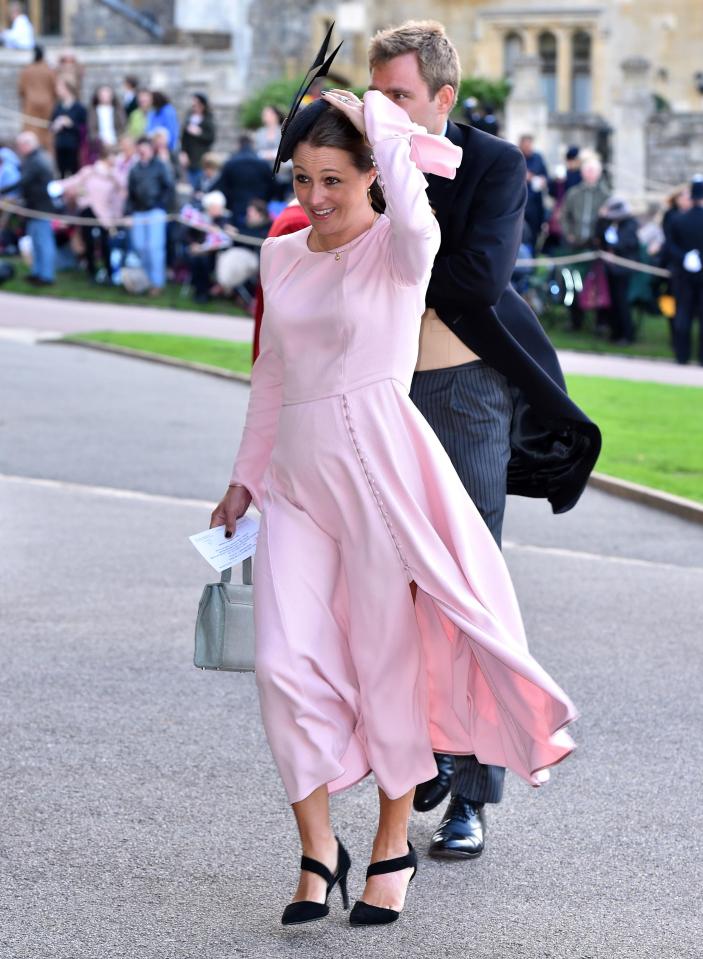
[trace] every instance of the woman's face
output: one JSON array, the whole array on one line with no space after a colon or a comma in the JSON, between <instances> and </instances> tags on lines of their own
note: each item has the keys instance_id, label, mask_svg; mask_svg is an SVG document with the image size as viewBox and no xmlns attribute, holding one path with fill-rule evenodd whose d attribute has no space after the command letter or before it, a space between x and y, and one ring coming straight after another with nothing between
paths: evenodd
<instances>
[{"instance_id":1,"label":"woman's face","mask_svg":"<svg viewBox=\"0 0 703 959\"><path fill-rule=\"evenodd\" d=\"M296 196L316 231L324 236L337 234L356 227L370 210L367 192L375 178L375 170L361 172L353 164L351 155L347 151L332 147L314 147L306 143L299 143L294 152L294 187Z\"/></svg>"},{"instance_id":2,"label":"woman's face","mask_svg":"<svg viewBox=\"0 0 703 959\"><path fill-rule=\"evenodd\" d=\"M685 190L678 194L675 201L676 207L679 211L686 212L691 208L692 204L689 191Z\"/></svg>"},{"instance_id":3,"label":"woman's face","mask_svg":"<svg viewBox=\"0 0 703 959\"><path fill-rule=\"evenodd\" d=\"M112 89L108 86L101 86L98 91L98 102L101 104L111 104L113 101L113 93Z\"/></svg>"},{"instance_id":4,"label":"woman's face","mask_svg":"<svg viewBox=\"0 0 703 959\"><path fill-rule=\"evenodd\" d=\"M263 125L278 125L278 116L271 106L265 106L262 111L261 117Z\"/></svg>"},{"instance_id":5,"label":"woman's face","mask_svg":"<svg viewBox=\"0 0 703 959\"><path fill-rule=\"evenodd\" d=\"M124 135L119 142L120 149L123 156L130 158L136 151L136 144L133 138Z\"/></svg>"},{"instance_id":6,"label":"woman's face","mask_svg":"<svg viewBox=\"0 0 703 959\"><path fill-rule=\"evenodd\" d=\"M192 112L200 115L204 113L204 105L197 97L193 97L191 101L191 110Z\"/></svg>"},{"instance_id":7,"label":"woman's face","mask_svg":"<svg viewBox=\"0 0 703 959\"><path fill-rule=\"evenodd\" d=\"M145 90L141 90L138 95L138 103L139 107L142 111L147 112L151 109L152 105L152 97L150 92Z\"/></svg>"}]
</instances>

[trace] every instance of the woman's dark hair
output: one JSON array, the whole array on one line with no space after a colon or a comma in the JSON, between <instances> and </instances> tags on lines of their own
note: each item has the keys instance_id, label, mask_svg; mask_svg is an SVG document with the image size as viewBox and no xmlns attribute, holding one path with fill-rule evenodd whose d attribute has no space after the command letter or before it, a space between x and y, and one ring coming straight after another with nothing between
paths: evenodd
<instances>
[{"instance_id":1,"label":"woman's dark hair","mask_svg":"<svg viewBox=\"0 0 703 959\"><path fill-rule=\"evenodd\" d=\"M347 118L334 108L322 103L319 107L315 104L298 113L301 117L312 107L317 107L318 115L312 124L296 141L290 152L302 141L314 147L331 147L343 150L349 154L356 169L360 172L369 172L374 166L371 148L364 138ZM385 201L380 184L376 178L371 186L370 192L372 207L377 212L385 212Z\"/></svg>"},{"instance_id":2,"label":"woman's dark hair","mask_svg":"<svg viewBox=\"0 0 703 959\"><path fill-rule=\"evenodd\" d=\"M159 91L152 91L152 101L154 109L158 111L170 102L167 96L163 92Z\"/></svg>"},{"instance_id":3,"label":"woman's dark hair","mask_svg":"<svg viewBox=\"0 0 703 959\"><path fill-rule=\"evenodd\" d=\"M116 156L119 154L119 150L116 145L100 143L98 149L98 155L99 159L104 160L111 156Z\"/></svg>"},{"instance_id":4,"label":"woman's dark hair","mask_svg":"<svg viewBox=\"0 0 703 959\"><path fill-rule=\"evenodd\" d=\"M73 81L68 79L64 77L59 77L57 81L62 83L71 97L76 101L78 94L77 88Z\"/></svg>"},{"instance_id":5,"label":"woman's dark hair","mask_svg":"<svg viewBox=\"0 0 703 959\"><path fill-rule=\"evenodd\" d=\"M109 84L100 84L95 89L91 102L92 107L97 107L99 103L99 91L106 88L111 90L111 104L115 109L118 104L118 99L116 94Z\"/></svg>"}]
</instances>

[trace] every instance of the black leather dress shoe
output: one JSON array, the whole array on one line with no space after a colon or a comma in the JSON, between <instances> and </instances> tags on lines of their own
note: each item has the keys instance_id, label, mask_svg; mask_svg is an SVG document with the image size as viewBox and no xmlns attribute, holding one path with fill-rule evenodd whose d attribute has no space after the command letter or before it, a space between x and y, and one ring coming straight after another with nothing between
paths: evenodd
<instances>
[{"instance_id":1,"label":"black leather dress shoe","mask_svg":"<svg viewBox=\"0 0 703 959\"><path fill-rule=\"evenodd\" d=\"M427 812L436 807L449 793L455 766L453 755L434 753L439 773L432 779L420 784L416 788L413 803L414 809L419 812Z\"/></svg>"},{"instance_id":2,"label":"black leather dress shoe","mask_svg":"<svg viewBox=\"0 0 703 959\"><path fill-rule=\"evenodd\" d=\"M432 838L429 849L429 855L434 858L455 859L472 859L480 856L484 848L484 839L485 823L482 804L476 804L459 795L455 795L451 799L443 819Z\"/></svg>"}]
</instances>

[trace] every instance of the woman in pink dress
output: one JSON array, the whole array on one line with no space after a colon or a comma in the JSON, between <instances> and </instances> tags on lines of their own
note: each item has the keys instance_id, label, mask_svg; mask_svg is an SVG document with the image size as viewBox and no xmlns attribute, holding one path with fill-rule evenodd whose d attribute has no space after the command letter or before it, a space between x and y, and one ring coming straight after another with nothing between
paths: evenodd
<instances>
[{"instance_id":1,"label":"woman in pink dress","mask_svg":"<svg viewBox=\"0 0 703 959\"><path fill-rule=\"evenodd\" d=\"M301 110L287 127L283 160L292 154L295 192L312 226L265 242L260 263L265 303L260 356L255 364L246 423L229 488L211 519L231 532L252 501L263 514L255 562L256 676L266 734L297 820L303 852L299 885L282 921L295 924L325 917L330 889L339 883L345 904L349 857L330 824L328 796L374 772L381 808L365 890L349 917L353 925L386 923L398 919L417 860L406 835L414 787L437 774L433 753L475 754L482 763L507 766L533 786L546 781L548 767L562 760L574 746L564 727L577 716L570 700L529 654L517 602L504 559L432 430L409 398L426 287L441 235L427 199L424 171L452 178L461 156L458 147L412 123L405 111L376 91L366 92L363 102L350 93L332 90L319 102ZM386 212L377 213L381 188Z\"/></svg>"}]
</instances>

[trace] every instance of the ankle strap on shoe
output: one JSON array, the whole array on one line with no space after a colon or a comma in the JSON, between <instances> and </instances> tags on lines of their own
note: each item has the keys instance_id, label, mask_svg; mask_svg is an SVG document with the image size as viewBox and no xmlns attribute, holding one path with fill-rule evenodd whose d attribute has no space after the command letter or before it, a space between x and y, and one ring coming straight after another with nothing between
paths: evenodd
<instances>
[{"instance_id":1,"label":"ankle strap on shoe","mask_svg":"<svg viewBox=\"0 0 703 959\"><path fill-rule=\"evenodd\" d=\"M385 874L409 868L417 868L417 855L410 841L408 845L409 852L404 856L371 864L368 868L366 874L367 880L370 876Z\"/></svg>"},{"instance_id":2,"label":"ankle strap on shoe","mask_svg":"<svg viewBox=\"0 0 703 959\"><path fill-rule=\"evenodd\" d=\"M328 884L328 885L334 882L335 877L325 865L316 860L306 856L301 856L301 870L311 872L316 874L323 878Z\"/></svg>"}]
</instances>

